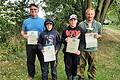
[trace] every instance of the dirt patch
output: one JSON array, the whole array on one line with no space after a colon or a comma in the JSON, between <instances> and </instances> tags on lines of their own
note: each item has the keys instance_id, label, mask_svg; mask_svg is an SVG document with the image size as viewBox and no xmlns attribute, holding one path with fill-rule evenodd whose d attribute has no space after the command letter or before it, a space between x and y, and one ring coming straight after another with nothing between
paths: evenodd
<instances>
[{"instance_id":1,"label":"dirt patch","mask_svg":"<svg viewBox=\"0 0 120 80\"><path fill-rule=\"evenodd\" d=\"M8 65L9 63L9 61L0 61L0 66Z\"/></svg>"},{"instance_id":2,"label":"dirt patch","mask_svg":"<svg viewBox=\"0 0 120 80\"><path fill-rule=\"evenodd\" d=\"M103 38L104 40L108 40L118 42L120 42L120 33L118 32L116 32L110 29L104 29L103 32Z\"/></svg>"}]
</instances>

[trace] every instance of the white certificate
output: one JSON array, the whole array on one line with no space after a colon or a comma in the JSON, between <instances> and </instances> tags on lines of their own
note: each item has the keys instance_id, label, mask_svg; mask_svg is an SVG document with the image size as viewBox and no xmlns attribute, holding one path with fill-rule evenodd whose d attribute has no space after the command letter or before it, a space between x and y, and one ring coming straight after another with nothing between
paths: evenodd
<instances>
[{"instance_id":1,"label":"white certificate","mask_svg":"<svg viewBox=\"0 0 120 80\"><path fill-rule=\"evenodd\" d=\"M66 52L74 53L78 51L78 48L80 40L76 38L69 38L68 43L67 41L67 45Z\"/></svg>"},{"instance_id":2,"label":"white certificate","mask_svg":"<svg viewBox=\"0 0 120 80\"><path fill-rule=\"evenodd\" d=\"M97 40L94 36L96 35L93 33L87 33L85 34L86 44L86 48L97 47Z\"/></svg>"},{"instance_id":3,"label":"white certificate","mask_svg":"<svg viewBox=\"0 0 120 80\"><path fill-rule=\"evenodd\" d=\"M56 60L55 51L54 45L50 45L52 46L45 46L43 47L44 51L43 52L44 58L44 62L48 62Z\"/></svg>"},{"instance_id":4,"label":"white certificate","mask_svg":"<svg viewBox=\"0 0 120 80\"><path fill-rule=\"evenodd\" d=\"M29 31L27 32L28 38L27 40L28 44L37 44L38 40L38 31Z\"/></svg>"}]
</instances>

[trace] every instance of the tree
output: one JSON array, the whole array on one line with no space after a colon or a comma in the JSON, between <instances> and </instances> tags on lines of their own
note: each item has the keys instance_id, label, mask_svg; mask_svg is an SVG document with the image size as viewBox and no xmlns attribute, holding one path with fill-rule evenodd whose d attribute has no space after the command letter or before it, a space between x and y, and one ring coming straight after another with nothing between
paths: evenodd
<instances>
[{"instance_id":1,"label":"tree","mask_svg":"<svg viewBox=\"0 0 120 80\"><path fill-rule=\"evenodd\" d=\"M101 22L102 23L103 23L107 12L108 11L110 6L113 2L115 0L62 0L56 1L58 0L54 1L56 0L25 0L27 5L30 2L36 2L41 5L44 10L46 14L46 18L48 17L54 19L55 23L57 23L56 25L58 29L62 29L61 28L60 26L65 25L67 23L67 19L68 19L70 15L74 13L75 14L78 16L78 20L81 21L85 19L85 12L86 8L90 7L94 7L96 10L96 14L95 18L96 20Z\"/></svg>"},{"instance_id":2,"label":"tree","mask_svg":"<svg viewBox=\"0 0 120 80\"><path fill-rule=\"evenodd\" d=\"M43 3L46 4L41 7L45 10L46 16L47 17L53 18L57 24L55 24L59 27L57 28L60 29L62 28L59 26L65 25L66 21L68 21L69 16L74 13L75 14L78 16L78 20L81 21L85 19L85 12L86 8L90 7L94 7L96 10L96 17L95 15L96 20L101 22L102 24L104 20L107 12L109 8L113 1L114 0L61 0L57 1L53 0L43 0Z\"/></svg>"},{"instance_id":3,"label":"tree","mask_svg":"<svg viewBox=\"0 0 120 80\"><path fill-rule=\"evenodd\" d=\"M118 22L119 22L118 24L120 24L120 5L120 0L118 1L119 0L115 0L114 4L112 5L115 7L113 7L116 13L118 18Z\"/></svg>"},{"instance_id":4,"label":"tree","mask_svg":"<svg viewBox=\"0 0 120 80\"><path fill-rule=\"evenodd\" d=\"M46 4L41 7L44 9L44 10L46 14L46 19L48 17L54 19L55 23L58 23L54 25L58 26L57 27L57 28L59 31L63 29L63 28L60 27L66 25L66 24L70 15L74 13L75 14L77 14L79 18L78 18L80 22L82 19L82 13L81 9L82 9L81 5L80 0L61 0L57 1L53 0L43 0L43 3Z\"/></svg>"},{"instance_id":5,"label":"tree","mask_svg":"<svg viewBox=\"0 0 120 80\"><path fill-rule=\"evenodd\" d=\"M19 0L12 2L12 0L1 0L0 3L0 49L4 51L2 52L0 52L1 55L0 55L2 59L0 59L1 60L6 61L4 60L9 60L9 57L12 56L17 56L18 58L18 55L15 55L19 53L19 51L22 52L24 48L23 45L24 41L22 40L20 36L21 24L23 21L23 20L28 14L26 10L27 6L26 8L27 5L25 5L27 0Z\"/></svg>"},{"instance_id":6,"label":"tree","mask_svg":"<svg viewBox=\"0 0 120 80\"><path fill-rule=\"evenodd\" d=\"M24 18L27 14L26 10L25 9L26 6L24 1L26 0L22 1L18 1L12 2L7 0L3 0L2 2L1 0L0 7L0 30L1 34L0 32L1 39L2 41L0 42L5 43L7 39L8 41L9 39L9 37L16 36L19 34L21 28L21 24Z\"/></svg>"},{"instance_id":7,"label":"tree","mask_svg":"<svg viewBox=\"0 0 120 80\"><path fill-rule=\"evenodd\" d=\"M107 12L110 6L114 0L98 0L98 5L96 9L96 20L101 22L102 23L103 23Z\"/></svg>"}]
</instances>

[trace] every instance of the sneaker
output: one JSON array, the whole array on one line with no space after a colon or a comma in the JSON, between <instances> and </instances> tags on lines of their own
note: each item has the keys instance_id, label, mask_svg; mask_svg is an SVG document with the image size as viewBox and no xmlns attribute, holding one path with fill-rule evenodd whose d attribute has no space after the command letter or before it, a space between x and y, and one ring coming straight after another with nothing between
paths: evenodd
<instances>
[{"instance_id":1,"label":"sneaker","mask_svg":"<svg viewBox=\"0 0 120 80\"><path fill-rule=\"evenodd\" d=\"M27 80L33 80L33 78L29 76L28 76Z\"/></svg>"},{"instance_id":2,"label":"sneaker","mask_svg":"<svg viewBox=\"0 0 120 80\"><path fill-rule=\"evenodd\" d=\"M68 80L72 80L72 76L68 76L67 79Z\"/></svg>"},{"instance_id":3,"label":"sneaker","mask_svg":"<svg viewBox=\"0 0 120 80\"><path fill-rule=\"evenodd\" d=\"M80 80L84 80L84 78L80 78L82 79L78 79Z\"/></svg>"},{"instance_id":4,"label":"sneaker","mask_svg":"<svg viewBox=\"0 0 120 80\"><path fill-rule=\"evenodd\" d=\"M86 80L84 78L78 77L78 80Z\"/></svg>"},{"instance_id":5,"label":"sneaker","mask_svg":"<svg viewBox=\"0 0 120 80\"><path fill-rule=\"evenodd\" d=\"M72 80L77 80L77 78L78 77L74 76L73 75Z\"/></svg>"}]
</instances>

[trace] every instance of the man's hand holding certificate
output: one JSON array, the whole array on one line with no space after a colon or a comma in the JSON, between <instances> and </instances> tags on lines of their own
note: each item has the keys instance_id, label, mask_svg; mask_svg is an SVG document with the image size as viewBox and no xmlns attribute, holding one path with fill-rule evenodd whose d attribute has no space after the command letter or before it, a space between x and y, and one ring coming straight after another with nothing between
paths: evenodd
<instances>
[{"instance_id":1,"label":"man's hand holding certificate","mask_svg":"<svg viewBox=\"0 0 120 80\"><path fill-rule=\"evenodd\" d=\"M28 38L27 39L28 44L36 45L38 41L38 31L28 31L27 34Z\"/></svg>"},{"instance_id":2,"label":"man's hand holding certificate","mask_svg":"<svg viewBox=\"0 0 120 80\"><path fill-rule=\"evenodd\" d=\"M86 44L86 48L97 47L97 40L96 37L97 39L97 34L95 33L87 33L85 34Z\"/></svg>"}]
</instances>

